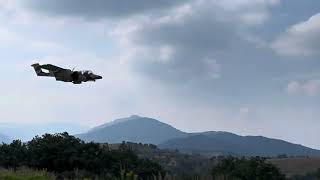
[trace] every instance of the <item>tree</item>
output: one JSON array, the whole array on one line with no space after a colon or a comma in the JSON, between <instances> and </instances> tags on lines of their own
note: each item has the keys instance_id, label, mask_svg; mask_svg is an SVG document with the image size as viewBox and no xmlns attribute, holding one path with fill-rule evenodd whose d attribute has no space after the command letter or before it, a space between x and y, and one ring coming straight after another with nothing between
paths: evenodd
<instances>
[{"instance_id":1,"label":"tree","mask_svg":"<svg viewBox=\"0 0 320 180\"><path fill-rule=\"evenodd\" d=\"M25 144L18 140L14 140L11 144L7 145L8 144L2 144L0 147L0 166L7 168L11 168L16 169L16 168L24 165L27 160L27 155L26 157L27 151L27 149Z\"/></svg>"},{"instance_id":2,"label":"tree","mask_svg":"<svg viewBox=\"0 0 320 180\"><path fill-rule=\"evenodd\" d=\"M319 178L320 180L320 168L316 171L315 176L318 180Z\"/></svg>"},{"instance_id":3,"label":"tree","mask_svg":"<svg viewBox=\"0 0 320 180\"><path fill-rule=\"evenodd\" d=\"M240 158L229 157L225 159L224 159L217 165L212 169L212 173L213 177L221 177L225 180L231 179L252 180L267 180L271 179L276 180L284 180L285 176L279 172L281 171L271 164L267 163L264 158L256 157L248 159L244 158L238 159Z\"/></svg>"},{"instance_id":4,"label":"tree","mask_svg":"<svg viewBox=\"0 0 320 180\"><path fill-rule=\"evenodd\" d=\"M21 143L21 141L15 141L8 145L6 144L0 145L0 166L7 168L15 168L25 166L41 170L44 169L59 174L63 174L69 178L74 179L75 174L81 172L84 176L89 177L101 176L110 179L119 178L121 175L121 170L123 170L127 173L137 175L139 178L146 179L153 177L153 175L158 175L159 172L164 174L164 171L160 165L145 159L139 159L137 155L129 149L125 148L116 151L112 151L107 147L103 145L91 142L92 143L86 143L79 139L69 135L68 133L62 133L60 134L46 134L41 137L37 136L27 143Z\"/></svg>"}]
</instances>

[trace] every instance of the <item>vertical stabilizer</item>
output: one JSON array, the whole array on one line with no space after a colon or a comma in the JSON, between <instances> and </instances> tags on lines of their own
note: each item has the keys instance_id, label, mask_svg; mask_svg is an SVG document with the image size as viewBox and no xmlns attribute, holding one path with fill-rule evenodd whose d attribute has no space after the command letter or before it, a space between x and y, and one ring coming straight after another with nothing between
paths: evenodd
<instances>
[{"instance_id":1,"label":"vertical stabilizer","mask_svg":"<svg viewBox=\"0 0 320 180\"><path fill-rule=\"evenodd\" d=\"M33 64L31 65L34 69L37 75L40 76L50 76L50 73L46 73L42 71L41 65L38 63Z\"/></svg>"}]
</instances>

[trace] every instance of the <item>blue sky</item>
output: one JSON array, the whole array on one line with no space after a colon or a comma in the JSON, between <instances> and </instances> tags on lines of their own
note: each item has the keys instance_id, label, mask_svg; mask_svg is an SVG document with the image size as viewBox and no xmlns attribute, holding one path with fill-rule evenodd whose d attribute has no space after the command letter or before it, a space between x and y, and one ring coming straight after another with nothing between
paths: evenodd
<instances>
[{"instance_id":1,"label":"blue sky","mask_svg":"<svg viewBox=\"0 0 320 180\"><path fill-rule=\"evenodd\" d=\"M0 47L1 71L0 128L5 133L26 139L45 130L81 132L88 128L119 118L136 114L155 118L188 132L211 130L229 131L243 135L261 135L282 139L320 149L318 127L320 127L320 61L320 2L312 0L161 0L152 3L148 0L127 1L109 0L72 0L68 1L26 0L0 0ZM30 65L35 62L56 64L65 68L90 69L102 75L104 79L95 83L89 83L78 86L56 82L52 79L37 78ZM15 130L8 132L8 126Z\"/></svg>"}]
</instances>

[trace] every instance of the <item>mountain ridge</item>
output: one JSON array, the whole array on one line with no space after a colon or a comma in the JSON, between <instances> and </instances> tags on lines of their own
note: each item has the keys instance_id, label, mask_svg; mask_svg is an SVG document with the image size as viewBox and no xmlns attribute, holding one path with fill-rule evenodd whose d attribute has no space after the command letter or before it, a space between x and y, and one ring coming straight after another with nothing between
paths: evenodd
<instances>
[{"instance_id":1,"label":"mountain ridge","mask_svg":"<svg viewBox=\"0 0 320 180\"><path fill-rule=\"evenodd\" d=\"M223 136L210 136L202 134L192 135L184 138L172 139L168 141L158 145L161 149L178 149L183 152L188 153L196 153L209 155L224 154L232 154L250 156L275 156L285 154L292 156L320 156L320 151L312 148L306 147L300 144L296 144L292 143L279 139L275 139L269 138L262 136L241 136L230 133L228 136L232 136L232 138Z\"/></svg>"},{"instance_id":2,"label":"mountain ridge","mask_svg":"<svg viewBox=\"0 0 320 180\"><path fill-rule=\"evenodd\" d=\"M115 124L124 122L135 119L140 118L140 116L136 115L131 115L130 117L117 119L107 123L105 123L101 125L95 127L89 130L88 132L90 132L101 129L111 126Z\"/></svg>"},{"instance_id":3,"label":"mountain ridge","mask_svg":"<svg viewBox=\"0 0 320 180\"><path fill-rule=\"evenodd\" d=\"M185 137L187 134L167 124L161 122L155 119L146 117L142 117L135 115L127 118L118 119L109 123L104 124L90 130L87 133L75 135L78 137L86 141L93 141L101 143L119 143L123 141L139 142L146 143L155 144L159 144L173 138Z\"/></svg>"},{"instance_id":4,"label":"mountain ridge","mask_svg":"<svg viewBox=\"0 0 320 180\"><path fill-rule=\"evenodd\" d=\"M280 154L284 154L296 156L320 156L320 150L309 148L299 144L292 143L279 139L275 139L262 136L241 136L233 133L221 131L211 131L191 133L184 132L175 128L172 126L155 119L134 115L127 118L123 118L112 121L93 128L86 133L77 135L76 136L85 141L93 141L103 143L120 143L124 141L148 144L154 144L163 149L177 149L186 153L196 153L208 155L221 154L236 154L240 155L253 156L257 155L262 156L275 156Z\"/></svg>"}]
</instances>

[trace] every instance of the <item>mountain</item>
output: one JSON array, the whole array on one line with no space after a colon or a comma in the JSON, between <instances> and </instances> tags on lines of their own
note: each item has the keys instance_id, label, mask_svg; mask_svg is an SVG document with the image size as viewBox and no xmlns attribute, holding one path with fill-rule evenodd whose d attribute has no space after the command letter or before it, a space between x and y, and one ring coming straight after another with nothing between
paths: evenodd
<instances>
[{"instance_id":1,"label":"mountain","mask_svg":"<svg viewBox=\"0 0 320 180\"><path fill-rule=\"evenodd\" d=\"M285 154L295 156L320 156L320 151L299 145L276 139L272 139L261 136L241 136L226 132L218 132L214 131L197 133L189 133L183 132L167 124L161 122L152 118L142 117L134 115L130 117L116 120L94 128L83 134L75 135L78 137L86 141L91 141L103 143L119 143L125 141L148 144L154 144L163 149L176 149L186 153L196 153L210 156L222 154L240 155L255 156L276 156L281 154Z\"/></svg>"},{"instance_id":2,"label":"mountain","mask_svg":"<svg viewBox=\"0 0 320 180\"><path fill-rule=\"evenodd\" d=\"M13 140L11 138L5 135L1 134L0 135L0 144L3 143L9 143Z\"/></svg>"},{"instance_id":3,"label":"mountain","mask_svg":"<svg viewBox=\"0 0 320 180\"><path fill-rule=\"evenodd\" d=\"M113 125L124 122L131 120L140 118L140 116L134 115L131 116L126 118L117 119L108 123L103 124L99 126L93 128L88 131L89 132L100 131L98 130L104 129Z\"/></svg>"},{"instance_id":4,"label":"mountain","mask_svg":"<svg viewBox=\"0 0 320 180\"><path fill-rule=\"evenodd\" d=\"M186 137L188 134L176 129L169 125L161 122L152 118L142 117L134 115L130 117L116 120L102 125L94 128L90 130L86 133L77 135L76 136L86 141L91 141L103 143L121 143L122 141L137 142L155 144L159 144L168 140L176 138Z\"/></svg>"},{"instance_id":5,"label":"mountain","mask_svg":"<svg viewBox=\"0 0 320 180\"><path fill-rule=\"evenodd\" d=\"M188 137L172 139L166 142L159 145L160 148L167 149L178 149L183 152L190 153L195 153L211 155L216 154L230 154L250 156L276 156L281 154L285 154L291 156L320 156L320 151L299 145L276 139L272 139L261 136L241 136L234 134L226 132L206 132L202 133L197 133L191 134Z\"/></svg>"}]
</instances>

